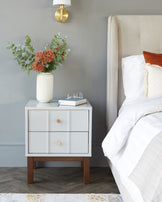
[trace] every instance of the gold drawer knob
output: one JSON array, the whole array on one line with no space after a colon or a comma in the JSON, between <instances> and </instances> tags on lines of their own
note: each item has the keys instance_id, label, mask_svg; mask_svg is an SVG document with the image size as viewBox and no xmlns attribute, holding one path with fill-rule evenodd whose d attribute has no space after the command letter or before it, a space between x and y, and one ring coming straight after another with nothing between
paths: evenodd
<instances>
[{"instance_id":1,"label":"gold drawer knob","mask_svg":"<svg viewBox=\"0 0 162 202\"><path fill-rule=\"evenodd\" d=\"M57 119L57 123L61 123L61 120L59 119Z\"/></svg>"},{"instance_id":2,"label":"gold drawer knob","mask_svg":"<svg viewBox=\"0 0 162 202\"><path fill-rule=\"evenodd\" d=\"M56 144L59 146L61 145L61 142L59 141L58 140Z\"/></svg>"}]
</instances>

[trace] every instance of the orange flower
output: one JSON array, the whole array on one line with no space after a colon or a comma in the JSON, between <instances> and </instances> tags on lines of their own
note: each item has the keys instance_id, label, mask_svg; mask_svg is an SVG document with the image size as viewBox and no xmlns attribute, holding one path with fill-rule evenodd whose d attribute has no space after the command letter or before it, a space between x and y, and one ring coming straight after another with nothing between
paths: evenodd
<instances>
[{"instance_id":1,"label":"orange flower","mask_svg":"<svg viewBox=\"0 0 162 202\"><path fill-rule=\"evenodd\" d=\"M44 70L44 66L42 64L38 64L38 71L41 72Z\"/></svg>"},{"instance_id":2,"label":"orange flower","mask_svg":"<svg viewBox=\"0 0 162 202\"><path fill-rule=\"evenodd\" d=\"M47 60L44 56L44 52L40 51L41 52L37 52L35 56L35 60L42 64L42 65L47 64Z\"/></svg>"},{"instance_id":3,"label":"orange flower","mask_svg":"<svg viewBox=\"0 0 162 202\"><path fill-rule=\"evenodd\" d=\"M44 55L42 51L38 52L37 52L35 56L35 60L37 61L39 61L43 58L43 54Z\"/></svg>"},{"instance_id":4,"label":"orange flower","mask_svg":"<svg viewBox=\"0 0 162 202\"><path fill-rule=\"evenodd\" d=\"M44 59L48 62L50 62L54 60L55 56L52 50L48 49L50 50L46 50L44 53Z\"/></svg>"},{"instance_id":5,"label":"orange flower","mask_svg":"<svg viewBox=\"0 0 162 202\"><path fill-rule=\"evenodd\" d=\"M37 71L37 62L34 62L32 65L32 69L36 71Z\"/></svg>"},{"instance_id":6,"label":"orange flower","mask_svg":"<svg viewBox=\"0 0 162 202\"><path fill-rule=\"evenodd\" d=\"M63 46L59 43L56 44L61 47Z\"/></svg>"},{"instance_id":7,"label":"orange flower","mask_svg":"<svg viewBox=\"0 0 162 202\"><path fill-rule=\"evenodd\" d=\"M59 48L55 48L55 52L59 51Z\"/></svg>"},{"instance_id":8,"label":"orange flower","mask_svg":"<svg viewBox=\"0 0 162 202\"><path fill-rule=\"evenodd\" d=\"M41 72L44 70L44 66L42 64L35 61L32 65L33 69L33 70Z\"/></svg>"},{"instance_id":9,"label":"orange flower","mask_svg":"<svg viewBox=\"0 0 162 202\"><path fill-rule=\"evenodd\" d=\"M66 54L65 53L65 50L63 50L62 55Z\"/></svg>"}]
</instances>

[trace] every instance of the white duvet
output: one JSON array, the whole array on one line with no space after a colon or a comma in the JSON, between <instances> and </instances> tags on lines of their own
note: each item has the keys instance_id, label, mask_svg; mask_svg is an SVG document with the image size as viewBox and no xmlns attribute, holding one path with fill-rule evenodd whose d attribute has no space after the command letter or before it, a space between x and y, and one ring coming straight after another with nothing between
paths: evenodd
<instances>
[{"instance_id":1,"label":"white duvet","mask_svg":"<svg viewBox=\"0 0 162 202\"><path fill-rule=\"evenodd\" d=\"M109 158L111 162L122 176L129 177L131 176L143 156L144 152L148 150L147 149L151 143L162 131L162 97L147 99L145 100L127 104L122 108L121 112L110 131L105 138L102 144L103 149L105 156ZM149 187L153 194L157 190L154 184L154 187ZM160 160L157 166L162 166L162 155L160 155ZM139 186L139 190L141 188L140 192L142 196L145 190ZM152 201L151 198L153 196L147 196L147 201ZM140 171L142 176L140 180L142 179L143 173L142 168ZM147 173L150 175L150 179L151 181L151 173ZM159 171L161 176L162 178L162 172ZM148 194L145 194L144 198ZM153 180L157 181L156 179L152 179ZM153 164L149 166L154 166Z\"/></svg>"}]
</instances>

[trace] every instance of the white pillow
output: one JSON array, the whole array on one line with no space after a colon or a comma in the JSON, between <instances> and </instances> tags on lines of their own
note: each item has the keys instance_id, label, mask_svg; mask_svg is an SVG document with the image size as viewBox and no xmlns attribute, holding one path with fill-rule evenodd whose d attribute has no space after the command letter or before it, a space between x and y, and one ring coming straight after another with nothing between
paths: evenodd
<instances>
[{"instance_id":1,"label":"white pillow","mask_svg":"<svg viewBox=\"0 0 162 202\"><path fill-rule=\"evenodd\" d=\"M158 96L162 96L162 67L157 65L153 65L146 63L148 64L143 65L144 68L146 72L146 96L150 98L153 97Z\"/></svg>"},{"instance_id":2,"label":"white pillow","mask_svg":"<svg viewBox=\"0 0 162 202\"><path fill-rule=\"evenodd\" d=\"M142 55L132 55L134 56L130 56L123 58L122 59L122 71L123 81L124 93L126 97L126 100L124 101L131 101L145 98L145 75L142 65L145 64L144 56Z\"/></svg>"}]
</instances>

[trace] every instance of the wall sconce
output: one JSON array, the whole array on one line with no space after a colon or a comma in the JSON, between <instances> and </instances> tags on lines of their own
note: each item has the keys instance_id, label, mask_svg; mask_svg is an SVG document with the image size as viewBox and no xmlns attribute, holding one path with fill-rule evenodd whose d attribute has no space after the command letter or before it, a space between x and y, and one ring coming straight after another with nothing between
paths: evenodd
<instances>
[{"instance_id":1,"label":"wall sconce","mask_svg":"<svg viewBox=\"0 0 162 202\"><path fill-rule=\"evenodd\" d=\"M68 18L68 13L65 9L64 6L71 6L71 0L53 0L53 4L54 6L57 5L61 6L59 8L55 13L55 17L58 22L65 22Z\"/></svg>"}]
</instances>

